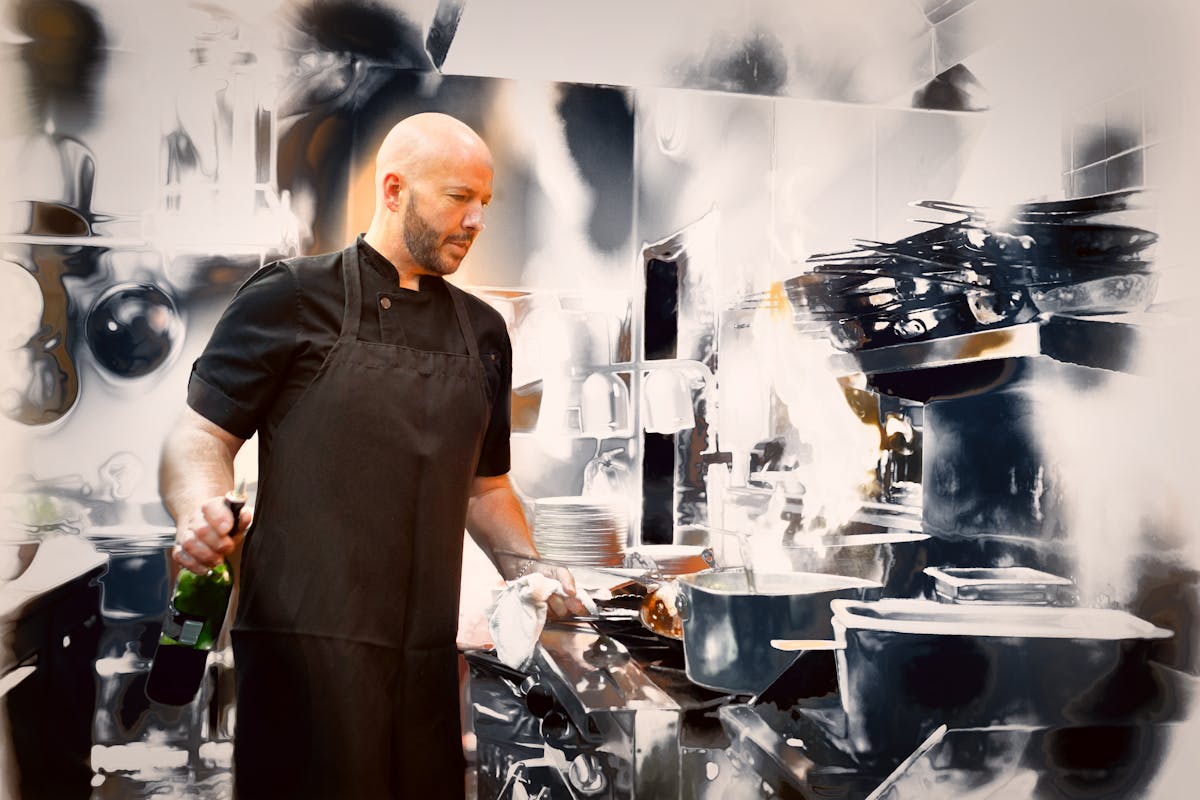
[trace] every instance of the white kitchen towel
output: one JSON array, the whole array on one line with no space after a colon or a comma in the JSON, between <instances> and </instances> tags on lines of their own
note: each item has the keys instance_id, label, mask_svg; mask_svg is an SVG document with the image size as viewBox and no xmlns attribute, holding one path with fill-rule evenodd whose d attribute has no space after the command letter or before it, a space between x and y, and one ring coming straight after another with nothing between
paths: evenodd
<instances>
[{"instance_id":1,"label":"white kitchen towel","mask_svg":"<svg viewBox=\"0 0 1200 800\"><path fill-rule=\"evenodd\" d=\"M523 669L532 657L547 617L548 599L555 594L567 596L560 582L540 573L533 573L507 583L497 598L489 619L489 629L499 660L514 669ZM585 590L577 588L577 597L591 613L595 614L595 606Z\"/></svg>"}]
</instances>

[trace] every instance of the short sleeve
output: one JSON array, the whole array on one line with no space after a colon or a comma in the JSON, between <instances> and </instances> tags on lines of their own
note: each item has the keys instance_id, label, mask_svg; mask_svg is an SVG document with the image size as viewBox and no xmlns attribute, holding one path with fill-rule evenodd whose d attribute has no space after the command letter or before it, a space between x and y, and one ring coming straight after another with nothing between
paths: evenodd
<instances>
[{"instance_id":1,"label":"short sleeve","mask_svg":"<svg viewBox=\"0 0 1200 800\"><path fill-rule=\"evenodd\" d=\"M483 360L488 391L492 406L488 427L485 433L476 475L482 477L490 477L508 473L511 465L510 439L511 431L511 393L512 357L511 344L501 319L497 331L484 337L482 342L480 355Z\"/></svg>"},{"instance_id":2,"label":"short sleeve","mask_svg":"<svg viewBox=\"0 0 1200 800\"><path fill-rule=\"evenodd\" d=\"M263 422L282 385L298 346L299 291L295 276L286 263L276 262L261 268L240 287L217 323L206 347L194 364L189 384L187 402L195 411L223 429L243 439L249 439Z\"/></svg>"}]
</instances>

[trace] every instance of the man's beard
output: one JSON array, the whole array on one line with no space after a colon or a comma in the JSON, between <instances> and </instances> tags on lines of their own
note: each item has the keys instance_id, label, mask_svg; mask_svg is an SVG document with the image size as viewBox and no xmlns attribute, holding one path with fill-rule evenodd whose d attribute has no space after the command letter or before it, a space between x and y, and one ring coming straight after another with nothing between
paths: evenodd
<instances>
[{"instance_id":1,"label":"man's beard","mask_svg":"<svg viewBox=\"0 0 1200 800\"><path fill-rule=\"evenodd\" d=\"M415 194L410 197L405 213L403 227L403 238L410 256L415 263L437 275L448 275L456 271L458 264L448 262L440 255L441 235L416 212L416 199ZM448 241L460 241L469 246L470 242L469 237L448 237Z\"/></svg>"}]
</instances>

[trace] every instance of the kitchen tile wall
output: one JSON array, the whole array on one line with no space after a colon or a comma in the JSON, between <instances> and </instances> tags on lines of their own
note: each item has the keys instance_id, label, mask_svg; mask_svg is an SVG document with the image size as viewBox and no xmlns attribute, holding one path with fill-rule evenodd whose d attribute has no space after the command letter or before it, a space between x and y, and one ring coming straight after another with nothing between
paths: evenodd
<instances>
[{"instance_id":1,"label":"kitchen tile wall","mask_svg":"<svg viewBox=\"0 0 1200 800\"><path fill-rule=\"evenodd\" d=\"M1062 180L1063 192L1068 198L1133 188L1162 188L1170 179L1173 165L1178 165L1181 146L1196 124L1188 119L1188 111L1195 103L1169 76L1162 75L1151 80L1112 89L1107 86L1089 86L1082 95L1087 102L1078 102L1065 119L1062 134L1063 169Z\"/></svg>"}]
</instances>

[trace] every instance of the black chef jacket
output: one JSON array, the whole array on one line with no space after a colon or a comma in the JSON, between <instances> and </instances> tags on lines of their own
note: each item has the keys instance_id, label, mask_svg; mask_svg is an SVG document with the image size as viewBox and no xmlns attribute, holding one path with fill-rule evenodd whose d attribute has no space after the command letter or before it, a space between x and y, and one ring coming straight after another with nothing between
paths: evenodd
<instances>
[{"instance_id":1,"label":"black chef jacket","mask_svg":"<svg viewBox=\"0 0 1200 800\"><path fill-rule=\"evenodd\" d=\"M215 327L207 347L194 364L188 390L188 403L196 412L243 440L258 431L261 461L268 460L273 433L316 374L339 336L344 304L344 289L338 252L271 263L259 270L240 287ZM362 340L410 346L415 349L462 354L468 353L444 279L434 276L421 276L419 292L401 288L395 268L360 236L358 242L362 267L363 303L359 336ZM492 410L476 473L480 476L495 476L509 472L511 346L502 316L483 301L468 295L466 308L477 340ZM403 398L379 397L380 403L403 403ZM330 420L334 424L354 420Z\"/></svg>"}]
</instances>

